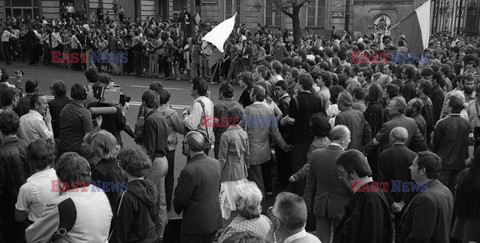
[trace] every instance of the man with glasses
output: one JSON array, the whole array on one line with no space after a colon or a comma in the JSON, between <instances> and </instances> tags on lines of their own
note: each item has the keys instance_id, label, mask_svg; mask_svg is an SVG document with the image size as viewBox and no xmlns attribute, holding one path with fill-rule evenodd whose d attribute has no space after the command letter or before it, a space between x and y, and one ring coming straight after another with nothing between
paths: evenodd
<instances>
[{"instance_id":1,"label":"man with glasses","mask_svg":"<svg viewBox=\"0 0 480 243\"><path fill-rule=\"evenodd\" d=\"M283 192L277 195L276 200L273 206L269 208L269 215L274 227L277 242L292 243L320 243L321 241L315 236L305 231L305 227L307 219L307 209L303 198L295 194L287 192Z\"/></svg>"}]
</instances>

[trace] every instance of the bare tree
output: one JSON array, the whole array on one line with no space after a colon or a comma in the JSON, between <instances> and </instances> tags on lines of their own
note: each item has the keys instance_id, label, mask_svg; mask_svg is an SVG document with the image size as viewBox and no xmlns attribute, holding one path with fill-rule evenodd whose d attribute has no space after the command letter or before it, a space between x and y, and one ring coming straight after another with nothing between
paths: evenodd
<instances>
[{"instance_id":1,"label":"bare tree","mask_svg":"<svg viewBox=\"0 0 480 243\"><path fill-rule=\"evenodd\" d=\"M299 47L300 46L300 42L302 31L300 25L300 18L299 16L300 10L305 4L309 2L309 0L272 0L276 8L283 12L285 15L289 16L292 20L293 29L294 43L295 47Z\"/></svg>"}]
</instances>

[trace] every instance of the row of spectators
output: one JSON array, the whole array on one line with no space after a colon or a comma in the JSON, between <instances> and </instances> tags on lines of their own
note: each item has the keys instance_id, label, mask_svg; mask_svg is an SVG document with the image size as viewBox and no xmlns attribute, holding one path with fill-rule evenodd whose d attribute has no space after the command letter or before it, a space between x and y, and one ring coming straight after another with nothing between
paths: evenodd
<instances>
[{"instance_id":1,"label":"row of spectators","mask_svg":"<svg viewBox=\"0 0 480 243\"><path fill-rule=\"evenodd\" d=\"M420 242L480 241L477 229L480 222L478 173L480 157L475 150L479 143L478 105L480 101L479 66L479 43L474 39L451 40L444 36L435 36L424 53L429 61L423 63L399 64L391 60L385 63L351 63L352 51L361 51L361 55L396 49L386 38L381 41L363 38L352 44L336 41L324 47L301 48L292 52L299 56L291 58L289 53L254 65L250 63L236 76L243 91L237 102L231 84L224 82L218 88L220 102L214 105L209 97L212 88L203 77L193 77L192 84L193 105L179 114L168 105L171 94L157 81L143 95L135 131L124 121L128 105L114 105L115 113L93 118L87 107L103 107L90 90L95 86L108 86L113 78L94 69L86 70L87 84L73 84L68 98L64 82L55 82L52 87L55 100L47 101L45 95L38 94L38 81L25 81L25 94L19 94L2 69L0 128L3 140L1 147L3 197L2 227L8 242L16 242L24 230L28 243L49 241L62 220L58 215L68 211L70 198L77 209L76 222L64 237L65 242L87 237L92 242L109 240L113 242L171 240L164 233L168 221L167 212L173 208L177 214L182 214L180 242L212 242L216 235L220 242L240 242L241 238L271 242L394 242ZM177 187L173 189L173 172L178 141L177 134L185 134L181 150L188 160L180 175ZM286 192L278 195L272 209L261 208L263 199L272 194L275 183ZM128 190L97 193L95 188L128 181ZM121 130L133 137L140 147L122 148ZM52 191L52 180L61 180L61 193ZM43 182L28 183L48 171L49 175ZM44 164L35 162L39 152L47 153ZM32 193L40 188L45 198L32 198ZM402 39L398 48L408 52L408 47ZM275 166L278 171L277 182L272 176ZM313 225L306 225L308 217L315 219ZM316 235L306 234L305 227ZM54 200L47 209L45 202ZM209 122L211 116L220 122ZM213 158L208 156L213 147ZM426 184L427 190L418 189Z\"/></svg>"}]
</instances>

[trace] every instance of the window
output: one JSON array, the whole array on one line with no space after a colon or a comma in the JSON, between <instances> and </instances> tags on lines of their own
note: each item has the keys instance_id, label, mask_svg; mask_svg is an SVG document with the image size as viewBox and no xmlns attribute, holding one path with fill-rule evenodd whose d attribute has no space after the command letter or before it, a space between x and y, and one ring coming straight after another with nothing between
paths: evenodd
<instances>
[{"instance_id":1,"label":"window","mask_svg":"<svg viewBox=\"0 0 480 243\"><path fill-rule=\"evenodd\" d=\"M308 5L306 11L307 12L306 17L306 26L309 27L325 28L325 0L312 0Z\"/></svg>"},{"instance_id":2,"label":"window","mask_svg":"<svg viewBox=\"0 0 480 243\"><path fill-rule=\"evenodd\" d=\"M224 14L225 12L224 19L227 19L231 17L236 13L237 13L235 24L240 24L241 18L240 19L241 12L241 8L242 0L225 0L225 9Z\"/></svg>"},{"instance_id":3,"label":"window","mask_svg":"<svg viewBox=\"0 0 480 243\"><path fill-rule=\"evenodd\" d=\"M268 26L280 26L281 24L282 17L281 17L283 13L278 9L275 6L275 5L272 0L266 0L265 7L265 24Z\"/></svg>"},{"instance_id":4,"label":"window","mask_svg":"<svg viewBox=\"0 0 480 243\"><path fill-rule=\"evenodd\" d=\"M37 0L5 0L5 12L6 16L12 16L16 17L24 15L22 16L26 17L29 16L35 17L39 16L39 1Z\"/></svg>"}]
</instances>

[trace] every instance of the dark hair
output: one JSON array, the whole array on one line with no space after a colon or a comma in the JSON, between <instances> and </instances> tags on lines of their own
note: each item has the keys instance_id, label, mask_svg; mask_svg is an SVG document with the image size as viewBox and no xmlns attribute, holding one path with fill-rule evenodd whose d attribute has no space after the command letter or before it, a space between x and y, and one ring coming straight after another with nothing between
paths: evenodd
<instances>
[{"instance_id":1,"label":"dark hair","mask_svg":"<svg viewBox=\"0 0 480 243\"><path fill-rule=\"evenodd\" d=\"M460 113L464 108L463 102L459 97L452 95L449 98L448 102L448 106L452 108L452 112L455 113Z\"/></svg>"},{"instance_id":2,"label":"dark hair","mask_svg":"<svg viewBox=\"0 0 480 243\"><path fill-rule=\"evenodd\" d=\"M438 85L443 89L445 87L446 83L442 76L443 75L439 72L434 72L432 78L432 80L435 80Z\"/></svg>"},{"instance_id":3,"label":"dark hair","mask_svg":"<svg viewBox=\"0 0 480 243\"><path fill-rule=\"evenodd\" d=\"M336 85L334 85L329 88L329 90L331 95L330 98L330 102L333 104L337 104L337 100L340 93L344 91L344 88L342 86Z\"/></svg>"},{"instance_id":4,"label":"dark hair","mask_svg":"<svg viewBox=\"0 0 480 243\"><path fill-rule=\"evenodd\" d=\"M221 93L224 97L228 98L232 98L234 94L234 90L232 85L227 82L225 82L221 84L219 88L219 93Z\"/></svg>"},{"instance_id":5,"label":"dark hair","mask_svg":"<svg viewBox=\"0 0 480 243\"><path fill-rule=\"evenodd\" d=\"M77 188L84 187L90 185L91 180L90 167L88 161L74 152L68 152L61 155L55 167L56 173L61 182L67 184L69 188L64 188L64 190L73 189L76 184Z\"/></svg>"},{"instance_id":6,"label":"dark hair","mask_svg":"<svg viewBox=\"0 0 480 243\"><path fill-rule=\"evenodd\" d=\"M27 156L30 167L38 171L45 169L47 166L52 165L55 159L55 144L54 139L50 138L46 140L40 138L33 141L28 145L27 150Z\"/></svg>"},{"instance_id":7,"label":"dark hair","mask_svg":"<svg viewBox=\"0 0 480 243\"><path fill-rule=\"evenodd\" d=\"M203 96L205 96L207 93L208 89L208 85L206 81L201 77L196 77L192 79L193 88L192 89L197 91L198 95Z\"/></svg>"},{"instance_id":8,"label":"dark hair","mask_svg":"<svg viewBox=\"0 0 480 243\"><path fill-rule=\"evenodd\" d=\"M383 92L381 86L377 83L372 83L370 87L369 86L368 94L366 98L366 102L370 105L376 103L382 103L383 99L382 100Z\"/></svg>"},{"instance_id":9,"label":"dark hair","mask_svg":"<svg viewBox=\"0 0 480 243\"><path fill-rule=\"evenodd\" d=\"M388 95L390 99L391 99L399 95L400 91L399 93L400 90L398 85L390 83L391 84L387 84L386 88L386 92Z\"/></svg>"},{"instance_id":10,"label":"dark hair","mask_svg":"<svg viewBox=\"0 0 480 243\"><path fill-rule=\"evenodd\" d=\"M421 76L432 76L434 72L432 68L426 67L427 68L423 68L421 72Z\"/></svg>"},{"instance_id":11,"label":"dark hair","mask_svg":"<svg viewBox=\"0 0 480 243\"><path fill-rule=\"evenodd\" d=\"M418 170L419 169L421 169L425 168L426 170L426 174L427 178L432 179L438 179L442 170L442 162L440 157L436 154L429 151L424 151L422 152L418 152L417 159Z\"/></svg>"},{"instance_id":12,"label":"dark hair","mask_svg":"<svg viewBox=\"0 0 480 243\"><path fill-rule=\"evenodd\" d=\"M312 87L314 81L311 75L307 73L302 73L298 78L299 84L302 86L303 90L310 90Z\"/></svg>"},{"instance_id":13,"label":"dark hair","mask_svg":"<svg viewBox=\"0 0 480 243\"><path fill-rule=\"evenodd\" d=\"M281 219L281 223L290 231L295 231L301 229L305 226L307 218L307 210L305 202L302 197L292 193L288 192L282 192L277 195L275 203L279 218Z\"/></svg>"},{"instance_id":14,"label":"dark hair","mask_svg":"<svg viewBox=\"0 0 480 243\"><path fill-rule=\"evenodd\" d=\"M56 96L61 97L65 97L67 92L65 83L63 81L59 80L54 80L52 86L52 91L55 97Z\"/></svg>"},{"instance_id":15,"label":"dark hair","mask_svg":"<svg viewBox=\"0 0 480 243\"><path fill-rule=\"evenodd\" d=\"M0 91L0 103L2 107L6 107L12 105L15 98L15 97L19 97L19 93L17 89L15 88L9 87Z\"/></svg>"},{"instance_id":16,"label":"dark hair","mask_svg":"<svg viewBox=\"0 0 480 243\"><path fill-rule=\"evenodd\" d=\"M418 85L420 89L422 89L424 94L428 96L430 96L430 95L432 88L432 83L431 85L430 81L422 79L421 81L420 79L419 85Z\"/></svg>"},{"instance_id":17,"label":"dark hair","mask_svg":"<svg viewBox=\"0 0 480 243\"><path fill-rule=\"evenodd\" d=\"M280 80L276 82L275 85L277 87L281 87L282 90L286 90L288 86L286 82L284 80Z\"/></svg>"},{"instance_id":18,"label":"dark hair","mask_svg":"<svg viewBox=\"0 0 480 243\"><path fill-rule=\"evenodd\" d=\"M168 102L170 99L171 95L169 91L165 89L162 89L157 92L159 95L159 99L160 105L164 105L164 104L168 103Z\"/></svg>"},{"instance_id":19,"label":"dark hair","mask_svg":"<svg viewBox=\"0 0 480 243\"><path fill-rule=\"evenodd\" d=\"M85 100L87 96L88 95L86 95L88 91L86 86L85 85L76 83L72 86L70 94L72 99L75 100Z\"/></svg>"},{"instance_id":20,"label":"dark hair","mask_svg":"<svg viewBox=\"0 0 480 243\"><path fill-rule=\"evenodd\" d=\"M39 81L30 79L26 81L25 86L25 92L28 93L35 93L37 88L38 88L38 82Z\"/></svg>"},{"instance_id":21,"label":"dark hair","mask_svg":"<svg viewBox=\"0 0 480 243\"><path fill-rule=\"evenodd\" d=\"M149 87L150 90L153 90L160 94L160 91L163 90L164 90L164 88L161 82L157 81L153 82L152 82Z\"/></svg>"},{"instance_id":22,"label":"dark hair","mask_svg":"<svg viewBox=\"0 0 480 243\"><path fill-rule=\"evenodd\" d=\"M18 115L15 112L11 111L4 111L0 113L0 130L2 134L6 136L16 134L19 127L19 123L20 123Z\"/></svg>"},{"instance_id":23,"label":"dark hair","mask_svg":"<svg viewBox=\"0 0 480 243\"><path fill-rule=\"evenodd\" d=\"M405 74L407 78L408 80L409 78L409 80L414 78L415 74L415 66L411 65L412 64L407 64L404 69Z\"/></svg>"},{"instance_id":24,"label":"dark hair","mask_svg":"<svg viewBox=\"0 0 480 243\"><path fill-rule=\"evenodd\" d=\"M109 83L113 81L112 77L108 74L104 73L102 73L98 75L98 81L102 83L102 84L109 85Z\"/></svg>"},{"instance_id":25,"label":"dark hair","mask_svg":"<svg viewBox=\"0 0 480 243\"><path fill-rule=\"evenodd\" d=\"M232 125L238 125L243 118L244 114L244 108L239 105L234 105L227 110L227 114L229 118L229 124Z\"/></svg>"},{"instance_id":26,"label":"dark hair","mask_svg":"<svg viewBox=\"0 0 480 243\"><path fill-rule=\"evenodd\" d=\"M457 215L463 219L472 220L480 220L480 150L477 149L473 158L472 164L463 178L458 185L454 204Z\"/></svg>"},{"instance_id":27,"label":"dark hair","mask_svg":"<svg viewBox=\"0 0 480 243\"><path fill-rule=\"evenodd\" d=\"M7 82L9 79L9 75L8 75L6 70L3 68L1 68L2 77L1 75L0 80L2 82Z\"/></svg>"},{"instance_id":28,"label":"dark hair","mask_svg":"<svg viewBox=\"0 0 480 243\"><path fill-rule=\"evenodd\" d=\"M351 173L355 172L360 178L367 176L371 176L372 172L366 158L360 151L352 149L353 150L348 150L341 154L337 159L335 163L335 165L339 165L345 168L346 172Z\"/></svg>"},{"instance_id":29,"label":"dark hair","mask_svg":"<svg viewBox=\"0 0 480 243\"><path fill-rule=\"evenodd\" d=\"M96 83L98 80L98 73L96 68L90 68L88 69L84 72L84 74L85 76L90 83Z\"/></svg>"},{"instance_id":30,"label":"dark hair","mask_svg":"<svg viewBox=\"0 0 480 243\"><path fill-rule=\"evenodd\" d=\"M352 95L355 99L359 100L363 100L365 97L365 92L363 88L358 87L356 88L352 91Z\"/></svg>"},{"instance_id":31,"label":"dark hair","mask_svg":"<svg viewBox=\"0 0 480 243\"><path fill-rule=\"evenodd\" d=\"M159 94L156 92L152 90L146 90L142 96L142 100L147 108L156 109L158 108L159 100Z\"/></svg>"},{"instance_id":32,"label":"dark hair","mask_svg":"<svg viewBox=\"0 0 480 243\"><path fill-rule=\"evenodd\" d=\"M257 101L263 101L266 97L266 91L264 87L260 85L254 85L252 89L252 93Z\"/></svg>"},{"instance_id":33,"label":"dark hair","mask_svg":"<svg viewBox=\"0 0 480 243\"><path fill-rule=\"evenodd\" d=\"M255 77L254 77L253 73L249 72L250 71L246 71L241 73L238 75L238 80L242 80L247 86L247 89L251 89L252 88L255 81Z\"/></svg>"},{"instance_id":34,"label":"dark hair","mask_svg":"<svg viewBox=\"0 0 480 243\"><path fill-rule=\"evenodd\" d=\"M310 118L309 126L315 137L327 137L331 129L329 121L325 114L320 112L321 113L316 113L312 115L311 120Z\"/></svg>"},{"instance_id":35,"label":"dark hair","mask_svg":"<svg viewBox=\"0 0 480 243\"><path fill-rule=\"evenodd\" d=\"M124 170L130 175L136 177L142 177L147 175L152 165L151 160L144 148L139 146L135 146L131 148L124 148L118 153L119 166Z\"/></svg>"},{"instance_id":36,"label":"dark hair","mask_svg":"<svg viewBox=\"0 0 480 243\"><path fill-rule=\"evenodd\" d=\"M39 103L40 102L39 98L44 96L46 96L42 94L38 94L36 93L32 95L30 99L30 109L35 109L35 105Z\"/></svg>"}]
</instances>

